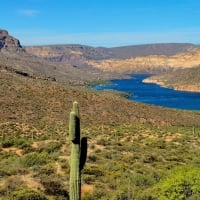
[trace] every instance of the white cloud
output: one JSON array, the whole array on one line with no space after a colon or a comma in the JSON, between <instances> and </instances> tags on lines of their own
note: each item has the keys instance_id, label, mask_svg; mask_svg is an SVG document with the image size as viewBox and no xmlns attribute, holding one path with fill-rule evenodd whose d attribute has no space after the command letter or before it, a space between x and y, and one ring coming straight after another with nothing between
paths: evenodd
<instances>
[{"instance_id":1,"label":"white cloud","mask_svg":"<svg viewBox=\"0 0 200 200\"><path fill-rule=\"evenodd\" d=\"M32 9L22 9L18 10L18 13L25 16L29 17L33 17L37 15L39 12L38 10Z\"/></svg>"}]
</instances>

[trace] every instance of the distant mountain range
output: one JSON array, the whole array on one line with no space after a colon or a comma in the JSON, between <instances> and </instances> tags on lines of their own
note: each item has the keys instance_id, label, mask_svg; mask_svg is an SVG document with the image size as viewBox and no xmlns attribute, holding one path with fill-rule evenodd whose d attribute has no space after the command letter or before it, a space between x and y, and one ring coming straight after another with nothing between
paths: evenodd
<instances>
[{"instance_id":1,"label":"distant mountain range","mask_svg":"<svg viewBox=\"0 0 200 200\"><path fill-rule=\"evenodd\" d=\"M199 75L198 67L200 64L200 46L188 43L175 43L159 44L137 45L110 48L100 47L94 47L76 44L62 45L29 46L22 47L19 40L8 34L8 31L0 30L0 67L4 70L6 70L36 78L48 79L74 85L81 85L88 81L105 80L124 76L124 74L137 73L141 73L162 74L162 77L165 77L164 71L168 73L167 78L170 73L175 74L175 71L182 69L181 74L184 79L187 80L190 88L195 84L195 90L200 92L200 81L195 77ZM178 80L178 76L174 76L173 80L169 81L167 85L173 88L176 81L182 84ZM186 87L178 86L176 84L176 88L180 88L188 90ZM192 68L192 72L190 74L190 68Z\"/></svg>"},{"instance_id":2,"label":"distant mountain range","mask_svg":"<svg viewBox=\"0 0 200 200\"><path fill-rule=\"evenodd\" d=\"M84 60L94 60L117 59L123 59L139 57L143 56L156 55L160 55L171 56L181 52L186 52L198 47L200 46L188 43L168 43L166 44L156 44L138 45L126 46L109 48L101 47L94 47L83 45L59 45L37 46L28 46L24 49L31 54L39 56L52 61L63 62L69 61L74 61L75 59Z\"/></svg>"}]
</instances>

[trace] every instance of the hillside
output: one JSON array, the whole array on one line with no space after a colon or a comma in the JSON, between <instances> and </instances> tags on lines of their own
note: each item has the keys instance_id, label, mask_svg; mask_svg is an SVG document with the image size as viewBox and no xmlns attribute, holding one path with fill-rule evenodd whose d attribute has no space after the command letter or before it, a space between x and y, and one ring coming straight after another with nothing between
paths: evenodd
<instances>
[{"instance_id":1,"label":"hillside","mask_svg":"<svg viewBox=\"0 0 200 200\"><path fill-rule=\"evenodd\" d=\"M25 48L21 46L19 40L11 36L10 36L8 32L4 30L0 30L0 68L4 70L17 73L26 76L39 79L47 79L52 80L63 83L69 85L81 85L79 86L85 85L86 82L90 81L94 81L104 79L110 79L118 74L103 73L99 70L92 67L86 66L79 67L75 65L70 64L70 62L63 63L53 62L34 55L29 54L25 49Z\"/></svg>"},{"instance_id":2,"label":"hillside","mask_svg":"<svg viewBox=\"0 0 200 200\"><path fill-rule=\"evenodd\" d=\"M71 88L49 80L35 79L8 72L0 71L0 106L0 138L1 142L0 153L1 160L0 165L0 197L13 198L17 199L26 195L37 195L46 199L67 198L68 194L69 166L68 162L70 150L69 143L67 138L69 113L74 100L79 101L81 117L81 129L83 134L89 136L88 160L84 171L82 191L85 199L96 199L111 198L118 199L118 195L136 195L139 200L143 198L140 191L146 191L145 195L154 194L148 190L153 189L156 196L155 187L159 187L159 180L165 181L165 177L171 170L175 172L174 166L190 166L190 170L196 170L196 163L198 163L200 126L199 128L200 116L199 112L180 111L161 108L133 102L127 100L114 94L109 94L105 92L98 92L85 89L79 89ZM133 186L127 194L128 188L125 183L129 183ZM154 178L153 173L158 179Z\"/></svg>"},{"instance_id":3,"label":"hillside","mask_svg":"<svg viewBox=\"0 0 200 200\"><path fill-rule=\"evenodd\" d=\"M45 124L48 120L64 124L66 121L63 111L69 112L71 104L74 100L78 100L82 106L84 115L82 118L84 124L89 124L89 122L96 124L115 124L141 122L146 122L156 124L160 124L173 125L173 124L190 126L197 125L200 119L198 114L173 110L132 102L116 95L110 94L106 92L100 92L92 91L89 89L74 89L59 84L59 83L48 80L39 80L21 76L6 72L1 71L1 116L1 120L17 119L25 122L27 121L34 124L35 118L39 118L40 121L36 121L36 123L44 121ZM188 121L189 117L194 118L194 120ZM26 113L26 109L30 113ZM162 115L164 111L166 115ZM93 112L96 114L92 116Z\"/></svg>"},{"instance_id":4,"label":"hillside","mask_svg":"<svg viewBox=\"0 0 200 200\"><path fill-rule=\"evenodd\" d=\"M192 44L179 44L173 43L171 44L158 44L140 45L108 48L100 47L94 47L82 45L60 45L38 46L28 46L24 48L29 54L37 56L49 61L59 63L69 63L76 66L83 68L87 66L94 66L96 69L96 64L89 61L95 61L101 65L104 65L107 60L116 60L116 62L133 63L132 58L137 60L141 57L148 57L144 62L148 65L154 66L158 66L159 63L151 62L153 61L148 62L148 58L150 58L154 55L159 58L160 55L162 59L162 57L173 56L178 53L189 52L194 49L199 47ZM143 63L137 63L143 65ZM126 63L124 67L127 67ZM146 68L149 66L145 66ZM131 59L131 61L128 60ZM114 72L114 70L111 71ZM159 61L162 62L164 61ZM165 60L164 63L165 65ZM164 67L166 66L161 66Z\"/></svg>"},{"instance_id":5,"label":"hillside","mask_svg":"<svg viewBox=\"0 0 200 200\"><path fill-rule=\"evenodd\" d=\"M200 142L200 112L184 111L153 106L127 100L115 92L103 92L93 91L84 85L89 82L100 81L117 76L122 76L124 72L106 72L82 63L73 63L81 55L74 51L75 58L70 58L73 62L69 63L68 59L64 61L49 60L45 56L33 55L21 46L18 40L9 35L6 31L0 31L1 48L0 53L0 199L6 200L10 199L19 200L31 199L50 200L63 200L69 199L69 162L71 145L68 136L69 114L71 110L73 101L78 101L80 106L81 134L88 137L88 152L87 161L82 176L82 200L107 199L112 200L131 199L135 200L188 199L198 199L200 191L200 172L199 168ZM195 76L195 71L190 76ZM104 52L104 48L99 48ZM95 55L99 58L96 51Z\"/></svg>"},{"instance_id":6,"label":"hillside","mask_svg":"<svg viewBox=\"0 0 200 200\"><path fill-rule=\"evenodd\" d=\"M150 71L151 73L151 70L160 71L175 70L181 68L191 68L199 65L200 63L200 50L199 48L195 48L183 53L178 53L172 56L158 55L141 56L133 58L123 59L113 59L98 61L88 61L89 64L99 69L106 71L114 71L125 72L130 71L134 72L141 71Z\"/></svg>"},{"instance_id":7,"label":"hillside","mask_svg":"<svg viewBox=\"0 0 200 200\"><path fill-rule=\"evenodd\" d=\"M117 59L125 59L133 57L143 56L156 55L162 55L171 56L177 53L184 52L196 47L196 45L184 43L168 43L166 44L155 44L139 45L125 46L109 48L101 47L94 47L83 45L58 45L36 46L26 46L25 49L28 53L45 58L45 59L57 62L75 62L77 59L80 63L88 60L94 60Z\"/></svg>"},{"instance_id":8,"label":"hillside","mask_svg":"<svg viewBox=\"0 0 200 200\"><path fill-rule=\"evenodd\" d=\"M200 90L200 68L199 66L194 68L188 69L183 69L173 72L169 73L165 73L161 75L153 76L149 78L144 80L144 82L151 83L155 83L161 85L165 87L173 88L173 89L186 91L199 92Z\"/></svg>"}]
</instances>

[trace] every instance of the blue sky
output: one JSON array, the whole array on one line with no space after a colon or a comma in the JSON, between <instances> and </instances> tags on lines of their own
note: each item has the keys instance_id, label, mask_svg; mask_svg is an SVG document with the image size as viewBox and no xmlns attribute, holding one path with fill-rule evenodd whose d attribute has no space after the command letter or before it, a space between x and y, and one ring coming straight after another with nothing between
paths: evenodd
<instances>
[{"instance_id":1,"label":"blue sky","mask_svg":"<svg viewBox=\"0 0 200 200\"><path fill-rule=\"evenodd\" d=\"M66 44L82 44L94 46L103 46L107 47L140 44L175 42L186 42L200 44L200 0L7 0L2 2L0 16L1 17L0 28L8 30L10 34L19 39L22 45Z\"/></svg>"}]
</instances>

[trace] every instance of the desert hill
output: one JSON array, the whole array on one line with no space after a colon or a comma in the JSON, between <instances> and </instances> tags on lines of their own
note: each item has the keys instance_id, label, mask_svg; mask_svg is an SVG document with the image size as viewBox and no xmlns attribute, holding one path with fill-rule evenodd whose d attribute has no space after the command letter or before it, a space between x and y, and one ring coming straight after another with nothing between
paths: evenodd
<instances>
[{"instance_id":1,"label":"desert hill","mask_svg":"<svg viewBox=\"0 0 200 200\"><path fill-rule=\"evenodd\" d=\"M26 46L25 49L28 53L44 58L51 61L58 62L67 62L71 63L75 65L79 65L89 60L96 60L119 59L124 60L122 59L134 58L143 56L158 55L171 56L181 52L185 52L195 48L198 46L192 44L186 43L169 43L167 44L156 44L140 45L126 46L109 48L101 47L94 47L83 45L58 45L36 46Z\"/></svg>"},{"instance_id":2,"label":"desert hill","mask_svg":"<svg viewBox=\"0 0 200 200\"><path fill-rule=\"evenodd\" d=\"M190 49L190 51L178 53L172 56L158 55L153 55L136 57L125 59L113 59L98 61L88 61L89 64L99 69L106 71L118 71L123 73L124 72L140 72L145 71L150 73L154 71L158 73L164 71L174 71L178 69L182 69L191 68L198 66L200 63L200 49L198 48L193 48L195 49Z\"/></svg>"},{"instance_id":3,"label":"desert hill","mask_svg":"<svg viewBox=\"0 0 200 200\"><path fill-rule=\"evenodd\" d=\"M155 83L160 85L178 90L188 91L195 92L199 92L200 90L200 81L199 83L200 77L200 66L196 67L187 69L181 69L176 71L172 73L166 73L159 75L153 76L149 78L144 80L144 82L149 83Z\"/></svg>"},{"instance_id":4,"label":"desert hill","mask_svg":"<svg viewBox=\"0 0 200 200\"><path fill-rule=\"evenodd\" d=\"M145 199L149 196L165 195L157 192L157 187L160 192L161 183L168 180L170 173L173 181L177 173L177 165L183 173L183 177L189 173L189 177L198 177L200 130L199 126L200 116L199 112L180 111L141 104L130 101L111 93L93 91L84 88L80 89L67 86L55 81L40 79L36 79L3 70L0 74L0 172L0 198L14 199L18 200L27 198L38 199L68 199L69 183L69 167L70 145L68 137L68 122L73 100L77 100L80 106L81 122L81 132L88 137L88 156L86 166L83 173L82 192L83 198L98 199L118 199L118 194L135 197L139 200L144 199L145 190ZM127 183L132 185L127 193ZM190 184L196 186L199 179ZM189 178L183 181L190 181L193 179ZM192 195L196 195L196 189Z\"/></svg>"},{"instance_id":5,"label":"desert hill","mask_svg":"<svg viewBox=\"0 0 200 200\"><path fill-rule=\"evenodd\" d=\"M69 62L62 63L56 62L56 63L38 56L28 53L25 48L21 46L19 40L9 35L8 31L0 30L0 68L3 70L12 72L38 79L47 79L55 81L61 82L68 85L84 85L88 81L92 81L102 79L108 79L112 77L112 75L107 73L103 73L99 70L89 66L88 65L84 65L80 68L75 65L73 65Z\"/></svg>"},{"instance_id":6,"label":"desert hill","mask_svg":"<svg viewBox=\"0 0 200 200\"><path fill-rule=\"evenodd\" d=\"M112 92L97 92L86 87L74 87L76 83L80 86L82 81L97 80L98 77L111 78L112 73L93 68L88 65L82 65L82 60L77 66L67 61L60 62L31 54L6 32L2 32L5 35L1 37L0 64L0 199L13 199L17 200L28 199L56 200L69 199L69 162L71 145L68 136L69 113L75 100L79 102L81 122L81 134L88 137L88 153L87 160L82 177L82 199L136 199L140 200L149 199L159 200L174 196L174 192L183 199L198 199L200 191L199 157L200 151L200 129L199 125L200 113L163 108L130 101ZM11 41L10 47L6 41Z\"/></svg>"}]
</instances>

